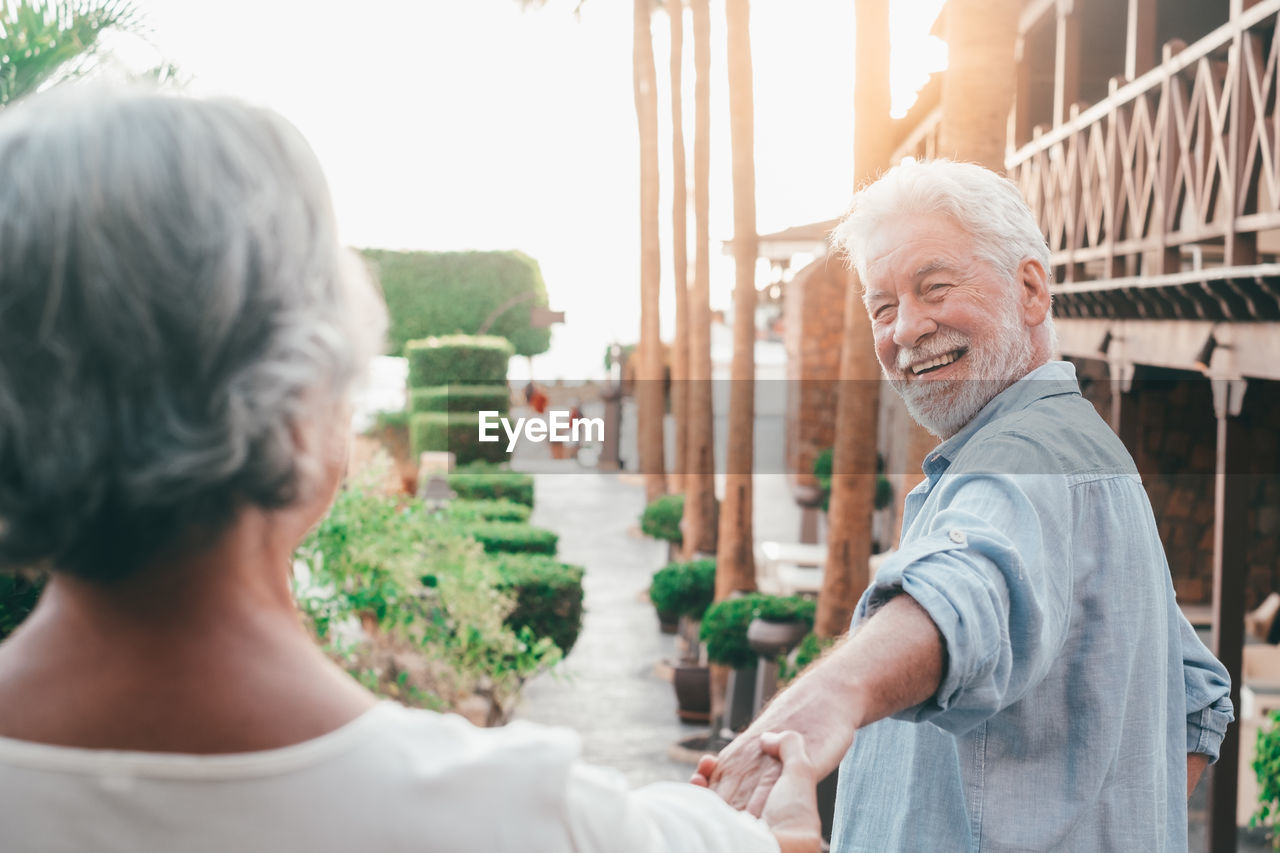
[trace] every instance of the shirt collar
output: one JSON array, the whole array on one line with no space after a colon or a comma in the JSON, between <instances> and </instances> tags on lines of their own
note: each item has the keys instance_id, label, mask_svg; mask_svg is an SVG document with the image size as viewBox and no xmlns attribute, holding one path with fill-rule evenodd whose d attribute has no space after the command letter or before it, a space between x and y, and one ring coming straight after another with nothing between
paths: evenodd
<instances>
[{"instance_id":1,"label":"shirt collar","mask_svg":"<svg viewBox=\"0 0 1280 853\"><path fill-rule=\"evenodd\" d=\"M1080 395L1074 364L1064 361L1049 361L1024 376L992 399L957 433L944 441L926 456L923 466L924 473L931 481L943 472L970 438L985 425L1000 417L1026 408L1041 399L1068 394Z\"/></svg>"}]
</instances>

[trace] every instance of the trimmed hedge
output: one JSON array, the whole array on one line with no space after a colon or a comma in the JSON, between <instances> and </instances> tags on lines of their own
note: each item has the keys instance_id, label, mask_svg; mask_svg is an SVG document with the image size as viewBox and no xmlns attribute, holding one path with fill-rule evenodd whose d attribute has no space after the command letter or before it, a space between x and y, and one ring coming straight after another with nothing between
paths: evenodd
<instances>
[{"instance_id":1,"label":"trimmed hedge","mask_svg":"<svg viewBox=\"0 0 1280 853\"><path fill-rule=\"evenodd\" d=\"M480 543L487 553L519 553L555 555L558 544L558 535L551 531L531 526L527 523L507 522L482 522L466 526L465 531Z\"/></svg>"},{"instance_id":2,"label":"trimmed hedge","mask_svg":"<svg viewBox=\"0 0 1280 853\"><path fill-rule=\"evenodd\" d=\"M409 411L416 413L431 412L462 412L474 414L480 411L498 411L501 416L509 412L510 398L509 389L504 385L445 385L411 389L409 395Z\"/></svg>"},{"instance_id":3,"label":"trimmed hedge","mask_svg":"<svg viewBox=\"0 0 1280 853\"><path fill-rule=\"evenodd\" d=\"M449 476L448 483L459 499L480 500L499 500L504 499L530 507L534 505L534 481L531 475L508 471L497 468L486 469L479 463L473 463L464 471L457 471Z\"/></svg>"},{"instance_id":4,"label":"trimmed hedge","mask_svg":"<svg viewBox=\"0 0 1280 853\"><path fill-rule=\"evenodd\" d=\"M672 563L654 573L650 589L650 598L658 611L686 615L694 619L701 619L714 597L716 563L713 558L682 563Z\"/></svg>"},{"instance_id":5,"label":"trimmed hedge","mask_svg":"<svg viewBox=\"0 0 1280 853\"><path fill-rule=\"evenodd\" d=\"M700 637L706 643L708 660L743 670L756 665L758 657L748 644L746 635L750 622L757 617L777 621L803 620L812 630L815 608L813 601L795 596L783 597L753 593L738 598L728 599L712 604L703 616Z\"/></svg>"},{"instance_id":6,"label":"trimmed hedge","mask_svg":"<svg viewBox=\"0 0 1280 853\"><path fill-rule=\"evenodd\" d=\"M514 610L506 617L506 624L518 634L521 627L527 627L536 637L548 637L567 655L576 641L581 629L583 610L583 567L559 562L545 555L507 553L494 556L500 578L498 589L513 592L516 600Z\"/></svg>"},{"instance_id":7,"label":"trimmed hedge","mask_svg":"<svg viewBox=\"0 0 1280 853\"><path fill-rule=\"evenodd\" d=\"M478 460L498 462L507 458L505 441L489 442L482 443L478 441L479 418L477 414L427 412L410 415L410 450L413 459L418 459L423 451L449 451L454 453L456 463L464 464Z\"/></svg>"},{"instance_id":8,"label":"trimmed hedge","mask_svg":"<svg viewBox=\"0 0 1280 853\"><path fill-rule=\"evenodd\" d=\"M678 545L682 543L682 534L680 526L684 507L684 494L671 494L659 497L645 507L640 520L641 529L644 534L653 538L673 543Z\"/></svg>"},{"instance_id":9,"label":"trimmed hedge","mask_svg":"<svg viewBox=\"0 0 1280 853\"><path fill-rule=\"evenodd\" d=\"M505 499L497 500L478 500L456 499L447 504L445 508L447 516L454 521L463 522L501 521L510 522L527 522L532 510L528 507Z\"/></svg>"},{"instance_id":10,"label":"trimmed hedge","mask_svg":"<svg viewBox=\"0 0 1280 853\"><path fill-rule=\"evenodd\" d=\"M363 252L379 278L389 314L388 353L401 354L407 341L437 335L477 332L492 317L489 333L509 339L518 355L533 355L548 351L551 329L530 327L530 307L548 305L544 282L537 261L518 251L414 252L367 250Z\"/></svg>"},{"instance_id":11,"label":"trimmed hedge","mask_svg":"<svg viewBox=\"0 0 1280 853\"><path fill-rule=\"evenodd\" d=\"M408 384L412 389L454 384L467 385L503 385L506 380L508 362L514 351L509 341L504 338L490 335L483 336L454 335L408 341L404 351L409 364Z\"/></svg>"},{"instance_id":12,"label":"trimmed hedge","mask_svg":"<svg viewBox=\"0 0 1280 853\"><path fill-rule=\"evenodd\" d=\"M830 493L833 476L833 448L825 448L814 458L813 472L820 488L823 492L821 507L824 512L829 510ZM877 476L874 488L873 506L874 510L883 510L891 504L894 496L892 484L884 474L884 466L883 457L877 454Z\"/></svg>"}]
</instances>

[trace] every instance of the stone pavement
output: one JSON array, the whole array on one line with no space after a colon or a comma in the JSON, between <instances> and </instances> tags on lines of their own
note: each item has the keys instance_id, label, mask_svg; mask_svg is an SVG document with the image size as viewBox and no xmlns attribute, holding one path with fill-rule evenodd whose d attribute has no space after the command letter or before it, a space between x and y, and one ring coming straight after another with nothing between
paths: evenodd
<instances>
[{"instance_id":1,"label":"stone pavement","mask_svg":"<svg viewBox=\"0 0 1280 853\"><path fill-rule=\"evenodd\" d=\"M659 633L655 612L645 595L652 573L665 564L667 546L633 532L644 505L643 487L625 475L594 473L578 468L575 462L546 461L535 475L536 503L531 522L560 533L559 557L566 562L585 565L585 615L582 633L570 655L553 670L527 684L516 718L571 727L582 736L585 760L621 770L632 785L687 779L692 768L667 758L667 748L682 738L706 731L706 726L685 725L678 720L673 688L655 674L655 663L675 655L674 637Z\"/></svg>"}]
</instances>

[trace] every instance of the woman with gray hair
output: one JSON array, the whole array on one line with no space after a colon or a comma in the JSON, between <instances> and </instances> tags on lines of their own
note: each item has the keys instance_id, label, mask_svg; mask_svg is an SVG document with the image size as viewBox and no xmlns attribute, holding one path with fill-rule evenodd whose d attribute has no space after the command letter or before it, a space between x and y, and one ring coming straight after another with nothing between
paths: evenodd
<instances>
[{"instance_id":1,"label":"woman with gray hair","mask_svg":"<svg viewBox=\"0 0 1280 853\"><path fill-rule=\"evenodd\" d=\"M37 97L0 113L0 568L43 566L51 573L43 598L27 622L0 648L0 846L9 851L286 850L730 850L817 849L811 768L795 734L775 739L790 787L771 800L772 831L694 786L660 785L629 792L616 777L578 763L578 739L566 731L516 724L501 730L478 730L457 718L378 701L325 657L302 627L290 591L291 553L331 503L345 468L351 384L380 345L385 309L361 266L339 243L327 189L316 159L294 127L270 112L236 103L146 93L71 89Z\"/></svg>"}]
</instances>

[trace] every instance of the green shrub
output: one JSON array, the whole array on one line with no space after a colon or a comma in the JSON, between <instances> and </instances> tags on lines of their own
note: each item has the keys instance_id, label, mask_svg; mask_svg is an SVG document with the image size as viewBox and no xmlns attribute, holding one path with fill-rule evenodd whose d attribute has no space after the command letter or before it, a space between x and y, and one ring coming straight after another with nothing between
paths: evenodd
<instances>
[{"instance_id":1,"label":"green shrub","mask_svg":"<svg viewBox=\"0 0 1280 853\"><path fill-rule=\"evenodd\" d=\"M21 624L34 607L42 591L44 583L43 578L33 579L22 575L7 573L0 573L0 641L6 637Z\"/></svg>"},{"instance_id":2,"label":"green shrub","mask_svg":"<svg viewBox=\"0 0 1280 853\"><path fill-rule=\"evenodd\" d=\"M459 499L482 500L486 499L497 500L504 499L530 507L534 506L534 481L533 476L481 465L473 462L463 470L459 470L449 476L448 483Z\"/></svg>"},{"instance_id":3,"label":"green shrub","mask_svg":"<svg viewBox=\"0 0 1280 853\"><path fill-rule=\"evenodd\" d=\"M486 552L520 553L554 555L558 545L558 535L554 532L523 523L509 522L482 522L465 526L465 531L480 543Z\"/></svg>"},{"instance_id":4,"label":"green shrub","mask_svg":"<svg viewBox=\"0 0 1280 853\"><path fill-rule=\"evenodd\" d=\"M641 530L647 536L679 545L683 542L680 526L684 505L684 494L672 494L662 496L649 503L645 508L640 519Z\"/></svg>"},{"instance_id":5,"label":"green shrub","mask_svg":"<svg viewBox=\"0 0 1280 853\"><path fill-rule=\"evenodd\" d=\"M486 321L492 320L488 332L509 339L518 355L534 355L547 351L550 343L550 329L530 326L530 307L548 305L544 282L537 262L521 252L400 252L365 249L364 254L379 278L389 314L388 353L401 354L407 341L431 336L478 332Z\"/></svg>"},{"instance_id":6,"label":"green shrub","mask_svg":"<svg viewBox=\"0 0 1280 853\"><path fill-rule=\"evenodd\" d=\"M498 461L507 459L505 436L495 442L482 442L478 441L479 419L478 414L427 412L412 414L410 422L410 450L413 459L418 459L423 451L448 451L455 454L455 461L461 465L477 460Z\"/></svg>"},{"instance_id":7,"label":"green shrub","mask_svg":"<svg viewBox=\"0 0 1280 853\"><path fill-rule=\"evenodd\" d=\"M480 411L496 411L503 416L508 412L510 402L509 389L504 385L446 385L411 389L409 396L409 410L413 412L462 412L474 414Z\"/></svg>"},{"instance_id":8,"label":"green shrub","mask_svg":"<svg viewBox=\"0 0 1280 853\"><path fill-rule=\"evenodd\" d=\"M672 563L654 573L650 589L650 598L658 611L686 615L693 619L701 619L714 597L716 563L714 559L704 559L683 563Z\"/></svg>"},{"instance_id":9,"label":"green shrub","mask_svg":"<svg viewBox=\"0 0 1280 853\"><path fill-rule=\"evenodd\" d=\"M375 432L383 430L404 430L407 436L410 412L405 409L391 411L380 411L375 413L373 422L370 432Z\"/></svg>"},{"instance_id":10,"label":"green shrub","mask_svg":"<svg viewBox=\"0 0 1280 853\"><path fill-rule=\"evenodd\" d=\"M803 621L812 629L815 607L814 601L795 596L783 597L753 593L738 598L728 599L712 604L703 615L700 638L706 643L708 660L740 669L750 668L756 664L757 656L747 643L747 630L751 621L757 617L777 621Z\"/></svg>"},{"instance_id":11,"label":"green shrub","mask_svg":"<svg viewBox=\"0 0 1280 853\"><path fill-rule=\"evenodd\" d=\"M837 638L820 637L817 633L809 632L788 656L779 660L778 678L781 685L788 683L803 672L809 665L821 657L826 650L835 644Z\"/></svg>"},{"instance_id":12,"label":"green shrub","mask_svg":"<svg viewBox=\"0 0 1280 853\"><path fill-rule=\"evenodd\" d=\"M513 594L503 591L504 579L480 547L453 524L434 515L421 503L404 505L370 491L382 474L371 469L340 492L328 514L301 544L295 557L308 568L296 577L294 595L302 612L325 650L374 692L416 705L445 709L480 690L492 696L499 708L511 708L525 679L557 662L561 654L550 639L540 640L525 631L514 631L505 623L515 604ZM377 629L365 635L338 629L371 621ZM419 663L407 670L398 665L407 653Z\"/></svg>"},{"instance_id":13,"label":"green shrub","mask_svg":"<svg viewBox=\"0 0 1280 853\"><path fill-rule=\"evenodd\" d=\"M496 562L501 580L498 588L513 593L516 605L505 621L513 630L528 629L533 636L550 638L565 656L571 650L580 632L583 612L583 567L559 562L549 556L530 554L496 554L493 558Z\"/></svg>"},{"instance_id":14,"label":"green shrub","mask_svg":"<svg viewBox=\"0 0 1280 853\"><path fill-rule=\"evenodd\" d=\"M503 385L506 380L508 362L513 353L511 345L505 338L489 335L484 336L453 335L408 341L404 351L409 363L408 384L412 389L454 384L461 385Z\"/></svg>"},{"instance_id":15,"label":"green shrub","mask_svg":"<svg viewBox=\"0 0 1280 853\"><path fill-rule=\"evenodd\" d=\"M506 499L496 500L480 500L454 499L445 506L445 513L451 519L458 522L479 522L488 521L511 522L527 522L532 510L528 507Z\"/></svg>"},{"instance_id":16,"label":"green shrub","mask_svg":"<svg viewBox=\"0 0 1280 853\"><path fill-rule=\"evenodd\" d=\"M823 493L821 507L825 511L829 510L829 505L833 467L833 448L826 448L815 457L813 465L813 473ZM893 486L884 473L883 457L877 454L877 475L874 488L873 506L875 510L883 510L893 502Z\"/></svg>"}]
</instances>

